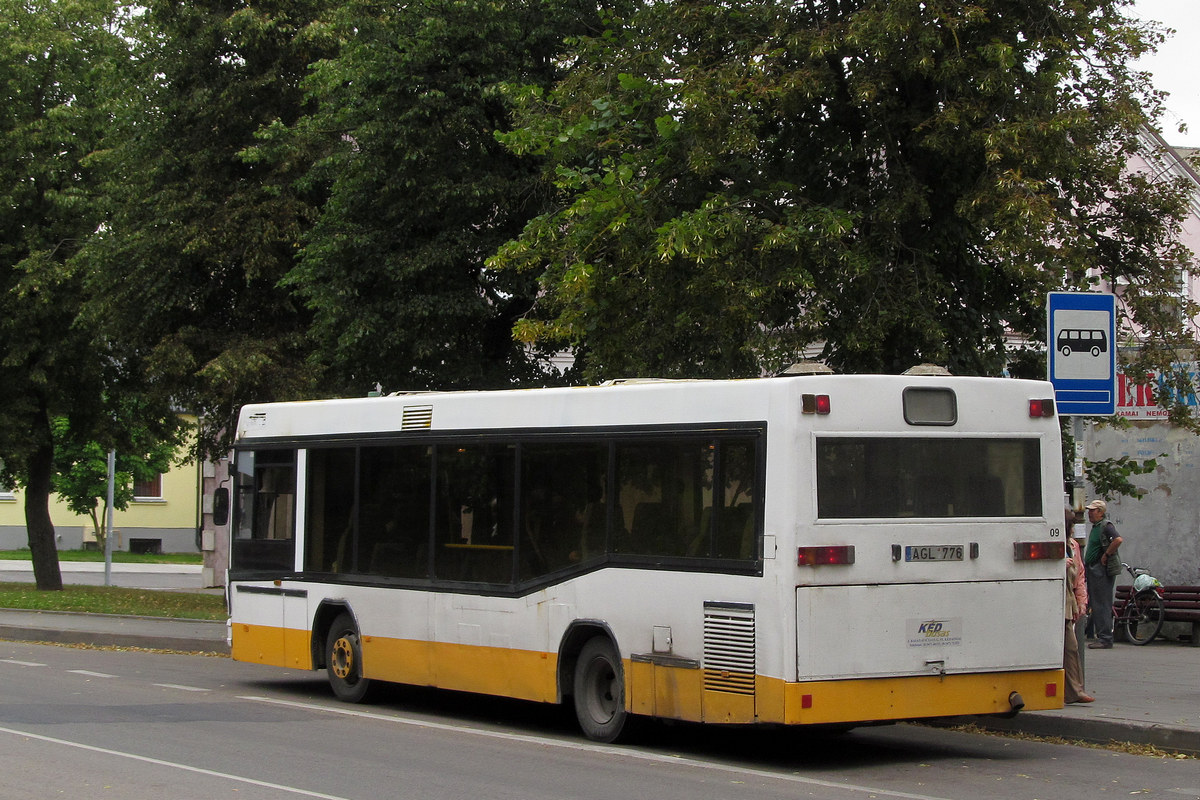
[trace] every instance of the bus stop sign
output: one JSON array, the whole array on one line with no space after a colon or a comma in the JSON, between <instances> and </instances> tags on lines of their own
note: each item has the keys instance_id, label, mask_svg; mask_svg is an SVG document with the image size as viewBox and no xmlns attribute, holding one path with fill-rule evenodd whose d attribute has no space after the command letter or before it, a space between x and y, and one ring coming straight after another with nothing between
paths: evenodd
<instances>
[{"instance_id":1,"label":"bus stop sign","mask_svg":"<svg viewBox=\"0 0 1200 800\"><path fill-rule=\"evenodd\" d=\"M1113 415L1116 411L1116 379L1115 296L1111 294L1050 292L1047 301L1048 363L1049 379L1053 385L1058 413L1066 415Z\"/></svg>"}]
</instances>

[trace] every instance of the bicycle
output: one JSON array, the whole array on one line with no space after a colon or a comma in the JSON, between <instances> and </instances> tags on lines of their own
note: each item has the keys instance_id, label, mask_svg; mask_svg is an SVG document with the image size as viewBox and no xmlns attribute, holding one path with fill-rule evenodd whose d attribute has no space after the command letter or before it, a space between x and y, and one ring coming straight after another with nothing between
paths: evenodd
<instances>
[{"instance_id":1,"label":"bicycle","mask_svg":"<svg viewBox=\"0 0 1200 800\"><path fill-rule=\"evenodd\" d=\"M1161 629L1165 613L1162 584L1144 568L1137 568L1122 562L1124 568L1134 580L1129 596L1114 606L1114 630L1123 630L1125 638L1134 645L1144 645L1155 639Z\"/></svg>"}]
</instances>

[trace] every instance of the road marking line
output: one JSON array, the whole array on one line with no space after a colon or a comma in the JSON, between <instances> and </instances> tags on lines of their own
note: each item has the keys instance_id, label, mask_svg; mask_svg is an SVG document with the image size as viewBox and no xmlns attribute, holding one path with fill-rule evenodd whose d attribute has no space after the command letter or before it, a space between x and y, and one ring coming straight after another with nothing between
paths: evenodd
<instances>
[{"instance_id":1,"label":"road marking line","mask_svg":"<svg viewBox=\"0 0 1200 800\"><path fill-rule=\"evenodd\" d=\"M0 732L27 738L76 748L91 752L134 760L154 765L167 767L212 777L230 780L247 784L325 800L348 800L348 798L305 790L298 788L192 766L110 749L4 727L0 727Z\"/></svg>"},{"instance_id":2,"label":"road marking line","mask_svg":"<svg viewBox=\"0 0 1200 800\"><path fill-rule=\"evenodd\" d=\"M541 746L611 755L615 754L642 761L677 765L681 764L744 776L748 775L817 787L837 789L906 800L947 800L939 797L801 776L739 766L711 763L687 757L651 753L613 745L567 741L527 734L519 734L459 726L400 716L385 716L355 709L298 702L258 696L239 696L238 699L322 712L358 717L440 731L471 734L488 738L527 743Z\"/></svg>"},{"instance_id":3,"label":"road marking line","mask_svg":"<svg viewBox=\"0 0 1200 800\"><path fill-rule=\"evenodd\" d=\"M104 678L115 678L119 676L105 673L86 670L67 670L67 672L93 677Z\"/></svg>"},{"instance_id":4,"label":"road marking line","mask_svg":"<svg viewBox=\"0 0 1200 800\"><path fill-rule=\"evenodd\" d=\"M182 691L199 692L208 692L212 690L205 688L197 687L173 684L155 683L153 686L164 688L182 690Z\"/></svg>"},{"instance_id":5,"label":"road marking line","mask_svg":"<svg viewBox=\"0 0 1200 800\"><path fill-rule=\"evenodd\" d=\"M43 663L23 661L9 658L10 659L0 659L0 663L3 663L22 666L35 667L44 667L47 665Z\"/></svg>"}]
</instances>

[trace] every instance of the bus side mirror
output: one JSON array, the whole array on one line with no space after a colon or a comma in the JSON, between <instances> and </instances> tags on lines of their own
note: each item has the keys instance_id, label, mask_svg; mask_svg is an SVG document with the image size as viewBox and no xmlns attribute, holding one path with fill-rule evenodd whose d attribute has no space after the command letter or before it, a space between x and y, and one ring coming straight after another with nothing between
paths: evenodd
<instances>
[{"instance_id":1,"label":"bus side mirror","mask_svg":"<svg viewBox=\"0 0 1200 800\"><path fill-rule=\"evenodd\" d=\"M230 496L228 487L219 487L214 490L212 515L214 526L223 526L227 524L229 520Z\"/></svg>"}]
</instances>

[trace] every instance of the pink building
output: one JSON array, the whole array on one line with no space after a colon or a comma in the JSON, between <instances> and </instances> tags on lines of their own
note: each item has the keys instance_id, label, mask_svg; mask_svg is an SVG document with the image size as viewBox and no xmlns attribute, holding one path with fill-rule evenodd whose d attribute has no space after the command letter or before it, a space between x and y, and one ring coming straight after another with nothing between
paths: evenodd
<instances>
[{"instance_id":1,"label":"pink building","mask_svg":"<svg viewBox=\"0 0 1200 800\"><path fill-rule=\"evenodd\" d=\"M1153 459L1157 466L1152 473L1133 479L1143 493L1141 499L1115 498L1109 505L1110 516L1125 538L1122 560L1149 568L1167 584L1200 584L1200 436L1166 423L1166 412L1155 403L1149 386L1139 386L1119 375L1117 414L1128 422L1127 426L1104 425L1091 418L1083 431L1084 456L1089 459L1128 457L1141 462ZM1144 155L1130 163L1130 168L1157 177L1183 179L1191 183L1190 214L1183 224L1182 242L1193 252L1192 267L1182 271L1179 284L1181 295L1200 304L1200 174L1196 149L1172 148L1157 133L1148 131L1143 135ZM1200 376L1200 316L1180 321L1199 346L1183 363L1196 376ZM1188 633L1185 628L1164 631L1171 636ZM1192 405L1198 404L1195 394L1185 399ZM1114 290L1119 299L1123 288L1117 285ZM1091 485L1087 485L1088 497L1093 497Z\"/></svg>"}]
</instances>

